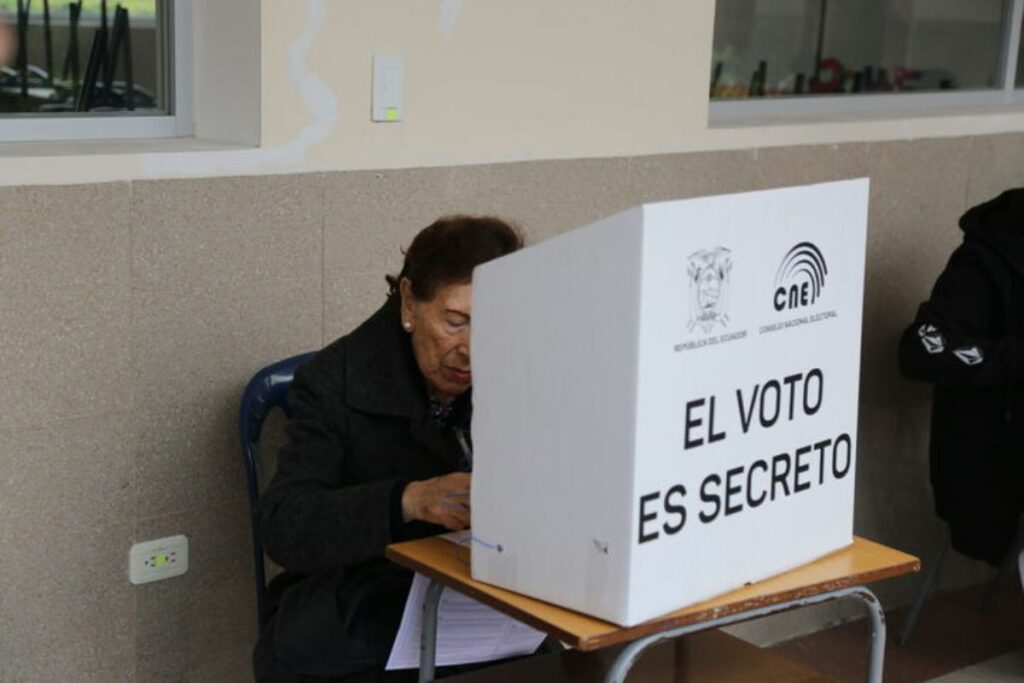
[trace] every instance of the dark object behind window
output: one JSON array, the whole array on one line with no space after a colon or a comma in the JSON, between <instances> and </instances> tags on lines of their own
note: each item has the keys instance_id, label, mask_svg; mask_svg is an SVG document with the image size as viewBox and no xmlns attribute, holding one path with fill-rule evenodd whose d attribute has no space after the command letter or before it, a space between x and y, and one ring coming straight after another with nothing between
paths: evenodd
<instances>
[{"instance_id":1,"label":"dark object behind window","mask_svg":"<svg viewBox=\"0 0 1024 683\"><path fill-rule=\"evenodd\" d=\"M49 0L17 0L16 7L11 7L18 43L14 63L0 66L0 115L46 115L131 112L136 115L165 115L170 113L170 84L172 80L169 32L170 0L126 0L108 5L107 0L81 0L67 4L50 4ZM15 0L0 0L0 11L13 4Z\"/></svg>"}]
</instances>

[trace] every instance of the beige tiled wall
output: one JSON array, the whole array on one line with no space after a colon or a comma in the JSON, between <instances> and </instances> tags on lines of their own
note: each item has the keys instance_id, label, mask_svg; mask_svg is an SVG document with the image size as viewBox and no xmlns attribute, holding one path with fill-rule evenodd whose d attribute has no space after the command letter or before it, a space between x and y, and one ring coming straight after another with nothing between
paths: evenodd
<instances>
[{"instance_id":1,"label":"beige tiled wall","mask_svg":"<svg viewBox=\"0 0 1024 683\"><path fill-rule=\"evenodd\" d=\"M0 681L247 681L249 648L255 637L247 510L234 425L237 401L248 377L268 361L318 347L353 327L384 300L384 273L398 269L401 245L438 214L455 211L493 212L520 222L533 242L639 202L870 175L872 183L866 293L856 532L925 555L939 537L926 478L927 389L899 379L894 358L897 337L960 237L955 220L967 206L1024 181L1024 134L928 141L787 148L614 159L551 161L444 168L0 189L0 376L4 397L0 430ZM132 542L175 533L189 535L193 565L185 577L138 587L127 583L127 551ZM829 606L741 629L745 635L765 642L849 615L844 608ZM960 559L944 574L947 585L982 579L985 569ZM906 580L878 588L889 602L906 601L913 584Z\"/></svg>"}]
</instances>

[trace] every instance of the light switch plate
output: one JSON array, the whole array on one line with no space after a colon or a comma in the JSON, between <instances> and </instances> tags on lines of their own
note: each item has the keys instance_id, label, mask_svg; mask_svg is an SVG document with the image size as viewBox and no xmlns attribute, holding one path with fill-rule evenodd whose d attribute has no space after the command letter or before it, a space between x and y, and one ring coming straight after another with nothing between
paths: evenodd
<instances>
[{"instance_id":1,"label":"light switch plate","mask_svg":"<svg viewBox=\"0 0 1024 683\"><path fill-rule=\"evenodd\" d=\"M129 577L131 582L136 585L178 576L188 572L188 539L183 534L139 543L132 546L129 557Z\"/></svg>"},{"instance_id":2,"label":"light switch plate","mask_svg":"<svg viewBox=\"0 0 1024 683\"><path fill-rule=\"evenodd\" d=\"M373 55L373 75L372 120L376 122L398 122L404 118L404 58L399 55Z\"/></svg>"}]
</instances>

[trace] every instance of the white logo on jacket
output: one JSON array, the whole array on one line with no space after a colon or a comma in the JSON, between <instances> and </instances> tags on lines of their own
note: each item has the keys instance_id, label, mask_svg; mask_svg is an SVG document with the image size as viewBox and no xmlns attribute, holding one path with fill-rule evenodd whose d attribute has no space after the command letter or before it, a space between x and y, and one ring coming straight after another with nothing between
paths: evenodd
<instances>
[{"instance_id":1,"label":"white logo on jacket","mask_svg":"<svg viewBox=\"0 0 1024 683\"><path fill-rule=\"evenodd\" d=\"M922 324L918 329L918 334L922 344L929 354L938 354L943 352L946 347L945 338L935 326L930 324Z\"/></svg>"},{"instance_id":2,"label":"white logo on jacket","mask_svg":"<svg viewBox=\"0 0 1024 683\"><path fill-rule=\"evenodd\" d=\"M954 349L953 353L960 361L969 366L973 366L981 364L984 360L984 353L978 346L971 346Z\"/></svg>"}]
</instances>

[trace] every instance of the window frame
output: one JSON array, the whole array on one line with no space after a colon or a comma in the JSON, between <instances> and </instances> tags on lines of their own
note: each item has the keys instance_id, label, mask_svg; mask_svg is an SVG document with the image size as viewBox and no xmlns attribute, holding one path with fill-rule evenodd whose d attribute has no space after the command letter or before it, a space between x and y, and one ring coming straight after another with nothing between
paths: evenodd
<instances>
[{"instance_id":1,"label":"window frame","mask_svg":"<svg viewBox=\"0 0 1024 683\"><path fill-rule=\"evenodd\" d=\"M896 93L862 94L845 97L841 95L776 97L714 100L709 97L709 123L712 127L720 125L758 124L773 120L789 121L824 115L849 115L855 118L873 114L883 117L926 112L943 113L965 108L1001 107L1024 104L1024 85L1016 85L1018 57L1021 47L1022 19L1024 15L1024 0L1011 0L1006 7L1006 19L1000 51L999 80L1002 85L989 89L965 90L923 93Z\"/></svg>"},{"instance_id":2,"label":"window frame","mask_svg":"<svg viewBox=\"0 0 1024 683\"><path fill-rule=\"evenodd\" d=\"M165 23L163 35L171 40L168 58L173 66L173 82L170 89L171 114L162 115L140 115L128 113L102 116L87 114L63 114L58 116L20 115L0 118L0 142L149 139L184 137L194 134L193 97L193 0L164 0L170 21ZM171 30L165 30L169 23Z\"/></svg>"}]
</instances>

